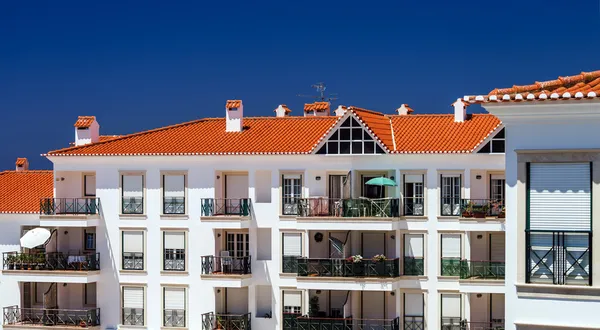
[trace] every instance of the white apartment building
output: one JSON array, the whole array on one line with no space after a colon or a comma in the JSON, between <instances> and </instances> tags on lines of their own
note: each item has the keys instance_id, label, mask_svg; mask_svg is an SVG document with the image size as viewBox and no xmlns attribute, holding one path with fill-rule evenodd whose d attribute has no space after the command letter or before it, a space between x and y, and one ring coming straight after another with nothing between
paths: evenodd
<instances>
[{"instance_id":1,"label":"white apartment building","mask_svg":"<svg viewBox=\"0 0 600 330\"><path fill-rule=\"evenodd\" d=\"M95 117L78 117L73 146L44 154L53 164L53 171L30 171L26 160L17 160L17 171L0 172L0 216L3 232L0 241L3 256L0 292L4 329L38 328L139 329L259 329L306 330L539 329L554 325L582 328L600 326L591 312L575 321L560 312L594 309L591 248L582 249L583 236L591 238L591 191L583 188L585 163L593 153L593 97L542 101L518 102L523 97L506 91L511 102L499 102L494 90L489 96L459 98L452 114L416 114L404 104L391 115L342 105L330 114L329 103L319 102L305 105L303 116L293 116L285 105L278 106L273 117L245 117L242 100L227 100L223 118L203 119L124 136L104 136ZM30 250L21 247L19 241L24 233L39 226L52 232L47 243ZM527 175L521 167L546 179L558 175L568 194L545 190L547 181L523 180ZM466 107L480 101L493 114L467 114ZM560 225L571 220L579 232L563 234ZM536 202L544 202L562 217L548 215ZM545 136L562 129L560 142ZM530 242L548 242L547 237L558 237L549 247ZM569 80L556 88L568 88L581 82ZM538 256L545 248L556 257ZM575 114L581 121L564 123Z\"/></svg>"}]
</instances>

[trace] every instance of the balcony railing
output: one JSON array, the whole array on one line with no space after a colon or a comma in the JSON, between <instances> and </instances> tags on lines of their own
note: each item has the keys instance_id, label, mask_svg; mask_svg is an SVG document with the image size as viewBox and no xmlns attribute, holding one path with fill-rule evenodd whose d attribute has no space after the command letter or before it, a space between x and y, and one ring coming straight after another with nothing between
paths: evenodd
<instances>
[{"instance_id":1,"label":"balcony railing","mask_svg":"<svg viewBox=\"0 0 600 330\"><path fill-rule=\"evenodd\" d=\"M424 275L424 258L420 257L421 258L411 257L404 257L403 264L403 275L412 276L419 276Z\"/></svg>"},{"instance_id":2,"label":"balcony railing","mask_svg":"<svg viewBox=\"0 0 600 330\"><path fill-rule=\"evenodd\" d=\"M99 213L100 202L99 198L44 198L40 200L40 214L45 215L93 215Z\"/></svg>"},{"instance_id":3,"label":"balcony railing","mask_svg":"<svg viewBox=\"0 0 600 330\"><path fill-rule=\"evenodd\" d=\"M478 279L505 279L505 262L477 261L461 260L461 270L460 279L467 279L471 278Z\"/></svg>"},{"instance_id":4,"label":"balcony railing","mask_svg":"<svg viewBox=\"0 0 600 330\"><path fill-rule=\"evenodd\" d=\"M422 216L424 215L424 197L405 197L403 201L404 201L404 208L403 215Z\"/></svg>"},{"instance_id":5,"label":"balcony railing","mask_svg":"<svg viewBox=\"0 0 600 330\"><path fill-rule=\"evenodd\" d=\"M241 314L238 315L234 314L223 314L210 312L202 314L202 324L203 330L223 329L226 330L251 330L251 313Z\"/></svg>"},{"instance_id":6,"label":"balcony railing","mask_svg":"<svg viewBox=\"0 0 600 330\"><path fill-rule=\"evenodd\" d=\"M295 319L296 326L295 330L308 330L321 329L344 330L348 329L359 330L399 330L399 317L392 319L356 319L351 317L343 318L333 318L307 317L302 316Z\"/></svg>"},{"instance_id":7,"label":"balcony railing","mask_svg":"<svg viewBox=\"0 0 600 330\"><path fill-rule=\"evenodd\" d=\"M4 325L24 325L47 326L64 326L87 327L100 325L100 308L74 310L76 309L54 309L32 308L21 308L15 305L3 308Z\"/></svg>"},{"instance_id":8,"label":"balcony railing","mask_svg":"<svg viewBox=\"0 0 600 330\"><path fill-rule=\"evenodd\" d=\"M461 324L461 330L501 330L505 329L504 320L494 320L491 322L468 322L464 320L463 320Z\"/></svg>"},{"instance_id":9,"label":"balcony railing","mask_svg":"<svg viewBox=\"0 0 600 330\"><path fill-rule=\"evenodd\" d=\"M425 327L424 316L413 316L405 315L403 320L404 326L403 330L425 330Z\"/></svg>"},{"instance_id":10,"label":"balcony railing","mask_svg":"<svg viewBox=\"0 0 600 330\"><path fill-rule=\"evenodd\" d=\"M295 209L295 214L301 217L399 217L399 198L393 198L369 199L366 198L350 199L310 198L298 199Z\"/></svg>"},{"instance_id":11,"label":"balcony railing","mask_svg":"<svg viewBox=\"0 0 600 330\"><path fill-rule=\"evenodd\" d=\"M185 310L177 309L165 309L164 312L163 318L163 322L165 327L186 327L186 312Z\"/></svg>"},{"instance_id":12,"label":"balcony railing","mask_svg":"<svg viewBox=\"0 0 600 330\"><path fill-rule=\"evenodd\" d=\"M123 197L122 200L122 214L143 214L144 212L144 208L143 197Z\"/></svg>"},{"instance_id":13,"label":"balcony railing","mask_svg":"<svg viewBox=\"0 0 600 330\"><path fill-rule=\"evenodd\" d=\"M164 270L171 271L185 271L185 254L184 249L166 249L164 253L164 258L163 262Z\"/></svg>"},{"instance_id":14,"label":"balcony railing","mask_svg":"<svg viewBox=\"0 0 600 330\"><path fill-rule=\"evenodd\" d=\"M456 317L442 317L441 320L441 329L444 330L466 330L465 325L466 327L465 321L460 318Z\"/></svg>"},{"instance_id":15,"label":"balcony railing","mask_svg":"<svg viewBox=\"0 0 600 330\"><path fill-rule=\"evenodd\" d=\"M321 277L395 277L399 276L399 259L391 259L379 261L364 259L360 262L356 262L346 259L327 259L305 258L298 259L298 276Z\"/></svg>"},{"instance_id":16,"label":"balcony railing","mask_svg":"<svg viewBox=\"0 0 600 330\"><path fill-rule=\"evenodd\" d=\"M145 317L144 316L144 309L140 308L123 308L122 311L122 324L128 326L143 326L144 324Z\"/></svg>"},{"instance_id":17,"label":"balcony railing","mask_svg":"<svg viewBox=\"0 0 600 330\"><path fill-rule=\"evenodd\" d=\"M3 269L8 270L56 270L93 271L100 270L100 253L95 253L80 255L74 255L58 252L36 253L5 252L3 255Z\"/></svg>"},{"instance_id":18,"label":"balcony railing","mask_svg":"<svg viewBox=\"0 0 600 330\"><path fill-rule=\"evenodd\" d=\"M144 253L138 252L123 252L122 259L122 269L125 270L143 270L144 268Z\"/></svg>"},{"instance_id":19,"label":"balcony railing","mask_svg":"<svg viewBox=\"0 0 600 330\"><path fill-rule=\"evenodd\" d=\"M301 257L303 256L283 256L282 259L282 272L285 273L292 273L297 274L298 272L298 260L303 258Z\"/></svg>"},{"instance_id":20,"label":"balcony railing","mask_svg":"<svg viewBox=\"0 0 600 330\"><path fill-rule=\"evenodd\" d=\"M202 256L202 261L201 265L202 269L202 274L207 275L228 275L232 274L241 275L251 274L251 256L242 257L214 256L210 255L208 256Z\"/></svg>"},{"instance_id":21,"label":"balcony railing","mask_svg":"<svg viewBox=\"0 0 600 330\"><path fill-rule=\"evenodd\" d=\"M464 218L479 218L492 217L505 218L505 205L503 200L481 199L461 199L461 216Z\"/></svg>"},{"instance_id":22,"label":"balcony railing","mask_svg":"<svg viewBox=\"0 0 600 330\"><path fill-rule=\"evenodd\" d=\"M462 266L460 258L442 258L441 261L441 273L440 271L441 276L460 276L461 272L461 266Z\"/></svg>"},{"instance_id":23,"label":"balcony railing","mask_svg":"<svg viewBox=\"0 0 600 330\"><path fill-rule=\"evenodd\" d=\"M227 199L208 198L201 200L201 216L209 217L214 216L249 216L251 211L251 202L249 198Z\"/></svg>"},{"instance_id":24,"label":"balcony railing","mask_svg":"<svg viewBox=\"0 0 600 330\"><path fill-rule=\"evenodd\" d=\"M185 197L164 197L163 202L163 214L185 214Z\"/></svg>"}]
</instances>

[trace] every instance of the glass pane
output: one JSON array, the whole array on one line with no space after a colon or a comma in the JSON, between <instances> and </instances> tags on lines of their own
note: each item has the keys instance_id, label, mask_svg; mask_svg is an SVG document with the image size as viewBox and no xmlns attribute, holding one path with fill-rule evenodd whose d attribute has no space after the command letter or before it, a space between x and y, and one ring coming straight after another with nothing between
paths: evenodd
<instances>
[{"instance_id":1,"label":"glass pane","mask_svg":"<svg viewBox=\"0 0 600 330\"><path fill-rule=\"evenodd\" d=\"M317 152L317 154L326 154L326 145L323 145Z\"/></svg>"},{"instance_id":2,"label":"glass pane","mask_svg":"<svg viewBox=\"0 0 600 330\"><path fill-rule=\"evenodd\" d=\"M478 153L490 153L491 147L491 145L489 141L484 147L482 147Z\"/></svg>"},{"instance_id":3,"label":"glass pane","mask_svg":"<svg viewBox=\"0 0 600 330\"><path fill-rule=\"evenodd\" d=\"M340 142L340 154L350 154L350 142Z\"/></svg>"},{"instance_id":4,"label":"glass pane","mask_svg":"<svg viewBox=\"0 0 600 330\"><path fill-rule=\"evenodd\" d=\"M355 127L362 127L353 117L352 120L352 126Z\"/></svg>"},{"instance_id":5,"label":"glass pane","mask_svg":"<svg viewBox=\"0 0 600 330\"><path fill-rule=\"evenodd\" d=\"M363 139L366 140L372 140L372 139L368 132L364 130L363 131Z\"/></svg>"},{"instance_id":6,"label":"glass pane","mask_svg":"<svg viewBox=\"0 0 600 330\"><path fill-rule=\"evenodd\" d=\"M338 137L338 131L335 131L330 138L330 140L336 140L340 139Z\"/></svg>"},{"instance_id":7,"label":"glass pane","mask_svg":"<svg viewBox=\"0 0 600 330\"><path fill-rule=\"evenodd\" d=\"M360 128L352 128L352 140L361 140L361 138L363 130Z\"/></svg>"},{"instance_id":8,"label":"glass pane","mask_svg":"<svg viewBox=\"0 0 600 330\"><path fill-rule=\"evenodd\" d=\"M385 153L383 149L378 145L376 143L375 147L376 145L376 153L379 154L383 154Z\"/></svg>"},{"instance_id":9,"label":"glass pane","mask_svg":"<svg viewBox=\"0 0 600 330\"><path fill-rule=\"evenodd\" d=\"M340 140L350 140L350 129L346 129L342 128L339 132L340 132Z\"/></svg>"},{"instance_id":10,"label":"glass pane","mask_svg":"<svg viewBox=\"0 0 600 330\"><path fill-rule=\"evenodd\" d=\"M504 153L505 151L505 141L503 140L492 140L492 152L495 153Z\"/></svg>"},{"instance_id":11,"label":"glass pane","mask_svg":"<svg viewBox=\"0 0 600 330\"><path fill-rule=\"evenodd\" d=\"M345 123L342 123L341 127L350 127L350 118L348 118L343 122Z\"/></svg>"},{"instance_id":12,"label":"glass pane","mask_svg":"<svg viewBox=\"0 0 600 330\"><path fill-rule=\"evenodd\" d=\"M374 154L375 150L375 143L374 141L368 142L370 141L366 141L365 143L364 141L364 154Z\"/></svg>"},{"instance_id":13,"label":"glass pane","mask_svg":"<svg viewBox=\"0 0 600 330\"><path fill-rule=\"evenodd\" d=\"M338 146L338 142L328 142L327 145L328 148L327 153L330 154L337 154L339 153Z\"/></svg>"},{"instance_id":14,"label":"glass pane","mask_svg":"<svg viewBox=\"0 0 600 330\"><path fill-rule=\"evenodd\" d=\"M494 138L494 139L499 138L505 138L505 129L503 128Z\"/></svg>"},{"instance_id":15,"label":"glass pane","mask_svg":"<svg viewBox=\"0 0 600 330\"><path fill-rule=\"evenodd\" d=\"M352 142L352 154L362 154L362 142Z\"/></svg>"}]
</instances>

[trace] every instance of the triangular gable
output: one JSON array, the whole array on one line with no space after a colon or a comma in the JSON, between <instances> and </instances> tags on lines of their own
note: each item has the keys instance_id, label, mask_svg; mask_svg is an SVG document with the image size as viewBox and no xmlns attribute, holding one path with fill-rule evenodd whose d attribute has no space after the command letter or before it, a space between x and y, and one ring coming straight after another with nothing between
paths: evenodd
<instances>
[{"instance_id":1,"label":"triangular gable","mask_svg":"<svg viewBox=\"0 0 600 330\"><path fill-rule=\"evenodd\" d=\"M473 153L495 153L499 154L501 153L505 153L505 143L506 139L505 127L502 125L500 125L476 147L473 151Z\"/></svg>"},{"instance_id":2,"label":"triangular gable","mask_svg":"<svg viewBox=\"0 0 600 330\"><path fill-rule=\"evenodd\" d=\"M315 154L344 155L384 154L389 152L388 148L383 144L380 140L360 119L353 111L347 111L346 113L330 131L327 136L323 139L315 149Z\"/></svg>"}]
</instances>

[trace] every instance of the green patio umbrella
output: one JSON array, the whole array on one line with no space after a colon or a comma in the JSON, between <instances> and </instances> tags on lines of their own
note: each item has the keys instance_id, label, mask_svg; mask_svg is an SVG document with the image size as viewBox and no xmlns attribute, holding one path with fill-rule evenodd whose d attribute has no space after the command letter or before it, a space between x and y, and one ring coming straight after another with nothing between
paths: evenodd
<instances>
[{"instance_id":1,"label":"green patio umbrella","mask_svg":"<svg viewBox=\"0 0 600 330\"><path fill-rule=\"evenodd\" d=\"M377 177L372 179L371 179L364 184L368 185L385 186L395 186L397 185L395 181L385 177ZM383 189L381 189L381 193L383 194Z\"/></svg>"}]
</instances>

